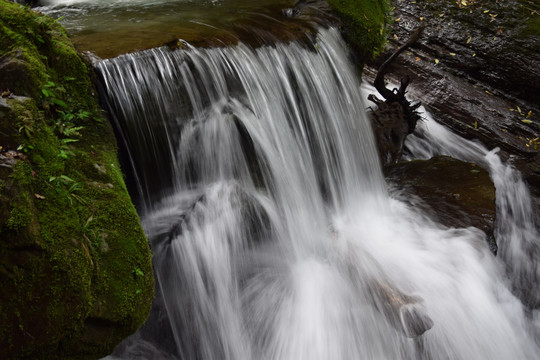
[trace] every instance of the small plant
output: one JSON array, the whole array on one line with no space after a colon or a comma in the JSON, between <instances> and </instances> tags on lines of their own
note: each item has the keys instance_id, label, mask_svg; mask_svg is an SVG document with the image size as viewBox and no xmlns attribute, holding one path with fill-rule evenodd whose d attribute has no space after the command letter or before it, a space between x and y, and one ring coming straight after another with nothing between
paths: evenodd
<instances>
[{"instance_id":1,"label":"small plant","mask_svg":"<svg viewBox=\"0 0 540 360\"><path fill-rule=\"evenodd\" d=\"M61 175L57 177L53 176L49 178L49 185L55 189L58 194L63 195L68 202L73 206L73 199L77 200L81 204L85 205L86 203L83 199L76 194L74 194L82 189L82 184L72 179L65 175Z\"/></svg>"},{"instance_id":2,"label":"small plant","mask_svg":"<svg viewBox=\"0 0 540 360\"><path fill-rule=\"evenodd\" d=\"M83 236L88 243L93 247L91 248L98 248L103 241L103 237L104 231L101 229L97 229L93 226L94 218L92 214L87 220L83 226L82 229Z\"/></svg>"},{"instance_id":3,"label":"small plant","mask_svg":"<svg viewBox=\"0 0 540 360\"><path fill-rule=\"evenodd\" d=\"M29 144L22 144L17 147L18 152L19 151L24 151L22 152L26 153L34 149L34 146Z\"/></svg>"},{"instance_id":4,"label":"small plant","mask_svg":"<svg viewBox=\"0 0 540 360\"><path fill-rule=\"evenodd\" d=\"M34 131L34 121L32 113L28 110L25 110L21 116L19 118L19 127L18 131L22 134L29 138L33 135Z\"/></svg>"},{"instance_id":5,"label":"small plant","mask_svg":"<svg viewBox=\"0 0 540 360\"><path fill-rule=\"evenodd\" d=\"M134 270L133 268L132 272L135 277L139 276L137 277L142 277L144 276L144 272L139 268L138 267L134 267Z\"/></svg>"},{"instance_id":6,"label":"small plant","mask_svg":"<svg viewBox=\"0 0 540 360\"><path fill-rule=\"evenodd\" d=\"M144 273L140 268L136 267L133 268L132 273L135 279L136 279L139 277L144 277ZM137 295L141 293L142 293L142 289L139 287L138 287L135 292Z\"/></svg>"}]
</instances>

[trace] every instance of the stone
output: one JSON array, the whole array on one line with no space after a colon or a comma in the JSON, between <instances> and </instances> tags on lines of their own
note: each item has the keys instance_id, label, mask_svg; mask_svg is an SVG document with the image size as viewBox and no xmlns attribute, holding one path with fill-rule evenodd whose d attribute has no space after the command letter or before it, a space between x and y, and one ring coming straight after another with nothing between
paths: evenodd
<instances>
[{"instance_id":1,"label":"stone","mask_svg":"<svg viewBox=\"0 0 540 360\"><path fill-rule=\"evenodd\" d=\"M450 157L441 156L426 160L417 160L396 164L388 169L387 180L391 183L396 194L400 191L399 198L405 200L414 196L420 199L421 203L415 203L415 206L419 207L435 221L449 227L461 228L473 226L481 230L486 234L487 246L496 255L497 247L494 235L494 227L496 214L495 197L495 188L487 171L475 164L454 159Z\"/></svg>"}]
</instances>

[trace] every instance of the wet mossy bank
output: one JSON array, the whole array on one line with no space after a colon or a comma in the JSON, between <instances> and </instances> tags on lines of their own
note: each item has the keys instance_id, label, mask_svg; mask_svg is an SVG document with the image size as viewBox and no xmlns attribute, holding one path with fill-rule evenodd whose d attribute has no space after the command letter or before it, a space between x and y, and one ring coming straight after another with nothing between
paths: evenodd
<instances>
[{"instance_id":1,"label":"wet mossy bank","mask_svg":"<svg viewBox=\"0 0 540 360\"><path fill-rule=\"evenodd\" d=\"M389 11L389 2L386 0L327 0L333 10L339 18L342 25L342 34L349 44L360 57L364 61L369 60L383 49L385 42L386 32L385 28L386 24L386 17Z\"/></svg>"},{"instance_id":2,"label":"wet mossy bank","mask_svg":"<svg viewBox=\"0 0 540 360\"><path fill-rule=\"evenodd\" d=\"M113 131L98 107L87 67L73 47L62 27L53 20L15 3L0 0L0 278L2 285L0 296L0 359L95 359L110 353L116 344L138 328L146 320L154 294L154 286L150 251L135 210L125 187L122 173L117 160L116 147Z\"/></svg>"}]
</instances>

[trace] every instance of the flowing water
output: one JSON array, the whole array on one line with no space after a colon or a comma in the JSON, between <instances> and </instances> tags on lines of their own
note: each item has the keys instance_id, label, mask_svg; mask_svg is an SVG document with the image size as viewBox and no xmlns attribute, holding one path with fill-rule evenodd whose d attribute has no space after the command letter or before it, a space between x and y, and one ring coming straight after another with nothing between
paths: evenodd
<instances>
[{"instance_id":1,"label":"flowing water","mask_svg":"<svg viewBox=\"0 0 540 360\"><path fill-rule=\"evenodd\" d=\"M430 120L423 134L411 139L409 147L417 158L443 153L477 162L489 168L497 188L499 258L491 255L481 230L444 228L410 206L390 196L380 168L357 74L349 61L347 50L336 29L322 30L311 48L297 42L252 48L241 44L224 48L159 48L102 61L96 65L102 84L101 92L117 127L135 199L153 251L158 293L151 317L141 330L121 345L110 359L230 359L234 360L401 359L538 359L539 316L514 295L527 286L529 298L538 297L538 240L528 194L518 175L499 160L495 152L443 133Z\"/></svg>"}]
</instances>

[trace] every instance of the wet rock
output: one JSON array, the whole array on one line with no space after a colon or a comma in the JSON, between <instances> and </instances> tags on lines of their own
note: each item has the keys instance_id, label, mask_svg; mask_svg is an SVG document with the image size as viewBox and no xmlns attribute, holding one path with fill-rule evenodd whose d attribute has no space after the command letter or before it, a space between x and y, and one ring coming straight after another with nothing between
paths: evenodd
<instances>
[{"instance_id":1,"label":"wet rock","mask_svg":"<svg viewBox=\"0 0 540 360\"><path fill-rule=\"evenodd\" d=\"M449 157L440 156L427 160L416 160L409 162L403 162L389 168L387 178L394 186L393 191L396 196L404 200L411 202L431 216L437 222L446 226L460 228L472 226L481 230L485 233L490 250L496 255L497 247L494 236L494 226L496 213L495 202L495 189L487 171L472 163L463 162Z\"/></svg>"},{"instance_id":2,"label":"wet rock","mask_svg":"<svg viewBox=\"0 0 540 360\"><path fill-rule=\"evenodd\" d=\"M413 338L417 338L433 327L434 323L427 313L423 305L423 299L405 294L395 287L386 282L380 281L371 281L369 284L369 290L372 296L372 300L375 306L388 320L390 324L403 333L406 337Z\"/></svg>"},{"instance_id":3,"label":"wet rock","mask_svg":"<svg viewBox=\"0 0 540 360\"><path fill-rule=\"evenodd\" d=\"M408 89L410 97L420 101L435 119L467 139L477 139L489 149L500 148L500 157L519 169L533 196L537 211L540 211L540 174L539 138L540 134L540 70L539 33L534 30L539 17L534 11L539 7L527 1L519 2L514 0L496 3L483 1L465 2L466 6L450 1L436 2L395 0L394 22L385 54L365 68L364 78L370 81L375 77L376 69L390 53L402 44L419 24L426 23L424 33L414 45L390 66L388 77L394 84L409 74L412 80Z\"/></svg>"},{"instance_id":4,"label":"wet rock","mask_svg":"<svg viewBox=\"0 0 540 360\"><path fill-rule=\"evenodd\" d=\"M396 11L394 15L396 20L391 32L400 40L420 23L427 23L425 35L416 48L438 59L441 64L453 69L458 74L487 84L494 88L506 91L517 97L536 104L540 103L540 84L538 80L540 73L540 33L538 29L539 5L532 1L509 0L496 2L484 0L457 2L453 1L442 1L436 2L425 0L413 1L395 0Z\"/></svg>"}]
</instances>

